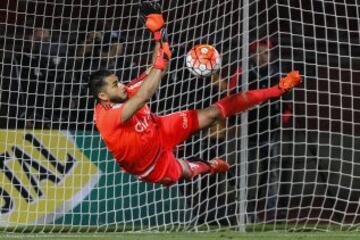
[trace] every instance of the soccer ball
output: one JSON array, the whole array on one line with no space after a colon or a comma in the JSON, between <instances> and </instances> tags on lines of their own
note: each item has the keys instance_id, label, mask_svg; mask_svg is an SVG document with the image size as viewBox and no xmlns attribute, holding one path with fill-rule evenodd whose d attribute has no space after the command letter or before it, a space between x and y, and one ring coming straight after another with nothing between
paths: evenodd
<instances>
[{"instance_id":1,"label":"soccer ball","mask_svg":"<svg viewBox=\"0 0 360 240\"><path fill-rule=\"evenodd\" d=\"M194 75L200 77L205 77L209 76L220 69L221 63L221 59L220 55L216 49L212 46L207 44L200 44L195 46L187 53L186 60L186 65L188 70Z\"/></svg>"}]
</instances>

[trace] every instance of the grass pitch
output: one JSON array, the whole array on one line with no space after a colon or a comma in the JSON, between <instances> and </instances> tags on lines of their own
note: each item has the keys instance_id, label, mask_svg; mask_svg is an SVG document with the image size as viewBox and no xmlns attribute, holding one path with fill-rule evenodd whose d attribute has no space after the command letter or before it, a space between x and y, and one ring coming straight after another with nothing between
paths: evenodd
<instances>
[{"instance_id":1,"label":"grass pitch","mask_svg":"<svg viewBox=\"0 0 360 240\"><path fill-rule=\"evenodd\" d=\"M251 233L242 233L230 231L224 232L190 233L180 233L176 232L164 233L79 233L61 233L45 234L37 233L39 234L0 233L0 239L30 239L73 240L86 239L93 240L91 239L104 240L237 240L235 239L244 240L351 240L360 239L360 233L356 232L305 232L299 233L273 232Z\"/></svg>"}]
</instances>

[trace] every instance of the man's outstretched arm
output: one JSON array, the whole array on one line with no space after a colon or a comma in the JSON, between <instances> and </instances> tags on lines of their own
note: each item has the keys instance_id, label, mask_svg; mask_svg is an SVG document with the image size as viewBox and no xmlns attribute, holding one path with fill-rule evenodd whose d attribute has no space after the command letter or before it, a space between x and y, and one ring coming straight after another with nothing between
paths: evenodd
<instances>
[{"instance_id":1,"label":"man's outstretched arm","mask_svg":"<svg viewBox=\"0 0 360 240\"><path fill-rule=\"evenodd\" d=\"M142 84L137 93L126 102L121 113L121 122L125 122L131 118L137 111L143 107L150 98L154 95L158 88L160 84L161 79L163 70L155 67L154 65ZM162 55L162 50L160 49L157 53ZM166 65L166 63L164 63L164 68ZM164 61L166 61L165 58ZM161 43L156 43L159 44Z\"/></svg>"},{"instance_id":2,"label":"man's outstretched arm","mask_svg":"<svg viewBox=\"0 0 360 240\"><path fill-rule=\"evenodd\" d=\"M160 7L157 2L142 2L142 4L140 7L140 16L144 21L146 27L153 33L154 39L156 43L153 55L153 62L152 67L149 72L142 84L137 93L126 102L123 107L120 118L120 122L125 122L131 118L137 111L143 107L150 98L154 95L158 88L163 74L162 73L166 70L167 64L171 57L171 52L169 46L169 44L165 41L164 34L166 34L164 30L164 20L161 14Z\"/></svg>"}]
</instances>

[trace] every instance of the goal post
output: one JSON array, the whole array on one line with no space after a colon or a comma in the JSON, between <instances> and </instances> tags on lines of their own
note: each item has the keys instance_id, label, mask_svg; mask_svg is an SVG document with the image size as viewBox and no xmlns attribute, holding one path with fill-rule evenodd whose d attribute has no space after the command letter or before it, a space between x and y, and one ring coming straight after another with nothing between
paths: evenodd
<instances>
[{"instance_id":1,"label":"goal post","mask_svg":"<svg viewBox=\"0 0 360 240\"><path fill-rule=\"evenodd\" d=\"M232 167L228 173L214 176L202 176L167 187L144 183L121 171L96 130L92 119L95 100L88 94L87 83L90 74L103 67L115 72L125 84L149 67L153 45L151 35L138 20L138 1L117 0L81 1L0 0L0 230L10 232L47 232L70 231L76 232L151 231L216 231L230 228L238 231L293 230L356 230L360 222L359 202L360 184L360 106L360 5L358 1L286 0L220 0L160 1L165 18L173 54L168 70L150 104L152 111L160 116L181 110L207 107L224 96L242 91L268 87L292 70L299 70L304 80L302 85L280 99L271 100L240 115L230 118L194 135L174 150L178 158L209 160L216 157L226 159ZM201 43L212 44L222 56L221 84L212 82L211 78L196 78L186 69L185 55L195 45Z\"/></svg>"}]
</instances>

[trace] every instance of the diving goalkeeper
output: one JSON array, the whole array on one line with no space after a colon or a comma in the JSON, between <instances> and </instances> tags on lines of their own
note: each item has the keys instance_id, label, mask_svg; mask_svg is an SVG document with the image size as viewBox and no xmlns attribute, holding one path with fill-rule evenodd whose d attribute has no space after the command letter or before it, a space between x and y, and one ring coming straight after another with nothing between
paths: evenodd
<instances>
[{"instance_id":1,"label":"diving goalkeeper","mask_svg":"<svg viewBox=\"0 0 360 240\"><path fill-rule=\"evenodd\" d=\"M131 174L135 175L142 181L161 184L169 186L181 179L189 179L198 175L207 173L212 174L225 172L230 168L226 161L219 159L214 159L207 162L200 160L191 162L184 159L177 159L173 152L174 148L196 132L209 127L219 120L242 112L271 98L277 98L297 85L302 81L298 71L292 71L280 80L278 84L270 88L244 92L225 97L214 104L204 109L183 111L164 116L158 116L151 112L147 104L148 100L154 95L158 88L163 74L171 57L171 52L166 37L166 32L164 28L164 20L159 7L156 3L143 2L139 13L143 18L146 26L153 34L155 42L152 67L125 86L111 71L101 70L91 75L89 84L90 90L97 100L94 116L96 126L108 148L122 169Z\"/></svg>"}]
</instances>

